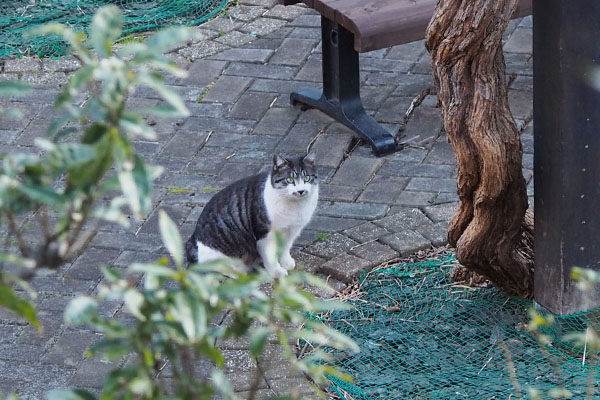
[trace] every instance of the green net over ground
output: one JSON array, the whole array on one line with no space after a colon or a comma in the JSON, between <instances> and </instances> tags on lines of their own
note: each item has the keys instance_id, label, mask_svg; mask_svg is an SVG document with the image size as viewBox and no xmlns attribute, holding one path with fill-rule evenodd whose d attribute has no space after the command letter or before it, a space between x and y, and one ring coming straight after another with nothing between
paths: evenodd
<instances>
[{"instance_id":1,"label":"green net over ground","mask_svg":"<svg viewBox=\"0 0 600 400\"><path fill-rule=\"evenodd\" d=\"M370 273L362 279L360 292L350 296L354 310L334 312L326 318L326 323L353 338L361 348L361 352L353 355L335 353L336 364L356 380L352 383L331 379L331 386L344 399L510 399L527 398L527 390L532 387L544 391L557 387L561 378L565 387L573 393L575 399L583 399L590 370L588 359L582 367L582 350L560 341L560 337L569 332L583 332L588 325L598 326L600 315L592 312L556 318L556 322L549 334L553 339L553 346L545 347L552 363L543 354L535 336L527 331L528 311L533 302L511 297L495 288L469 288L451 283L448 278L454 260L452 256L444 256L438 260L396 265ZM512 359L518 384L511 383L507 359ZM554 372L553 362L559 367L560 375Z\"/></svg>"},{"instance_id":2,"label":"green net over ground","mask_svg":"<svg viewBox=\"0 0 600 400\"><path fill-rule=\"evenodd\" d=\"M173 25L183 25L192 26L203 22L215 15L227 4L228 0L87 0L12 0L10 1L0 1L0 57L29 55L46 56L61 56L66 54L67 46L60 38L51 36L41 37L25 37L24 32L31 27L52 22L60 22L79 30L87 29L95 12L99 7L110 4L114 4L120 7L124 14L125 22L123 37L137 33L154 30L163 27Z\"/></svg>"}]
</instances>

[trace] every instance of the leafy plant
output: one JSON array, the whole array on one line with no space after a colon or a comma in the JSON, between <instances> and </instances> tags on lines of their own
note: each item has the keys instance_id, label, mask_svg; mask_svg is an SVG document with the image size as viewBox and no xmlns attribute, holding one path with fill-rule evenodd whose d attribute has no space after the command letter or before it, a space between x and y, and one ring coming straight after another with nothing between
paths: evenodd
<instances>
[{"instance_id":1,"label":"leafy plant","mask_svg":"<svg viewBox=\"0 0 600 400\"><path fill-rule=\"evenodd\" d=\"M168 397L174 399L210 399L215 393L226 399L237 399L222 370L226 358L216 345L220 339L248 336L250 356L258 359L269 342L278 342L282 347L284 357L294 369L310 376L318 386L324 384L328 374L345 379L349 378L325 363L331 358L320 346L357 351L356 345L346 337L319 322L306 319L305 312L323 312L344 306L338 303L320 301L299 287L306 283L327 289L327 285L307 273L294 273L273 283L272 292L266 295L265 286L272 282L266 273L246 274L233 259L184 267L182 242L176 226L165 213L161 212L159 219L161 235L176 268L169 268L166 258L150 264L137 263L130 266L131 273L144 273L143 287L139 288L115 269L104 268L105 283L100 289L98 297L79 297L71 302L65 312L66 321L76 326L84 324L104 334L104 338L90 348L90 355L101 355L112 360L119 359L134 351L136 360L126 367L113 370L105 380L100 399L160 399ZM101 317L96 310L101 300L123 300L128 311L136 320L133 325ZM308 341L316 348L299 361L288 343L298 340ZM173 375L172 386L166 385L158 378L168 362ZM196 371L201 359L210 361L215 367L210 371ZM231 324L224 326L212 324L216 317L230 315ZM53 394L57 398L76 398L74 391L60 391ZM95 399L91 393L79 391L80 398Z\"/></svg>"},{"instance_id":2,"label":"leafy plant","mask_svg":"<svg viewBox=\"0 0 600 400\"><path fill-rule=\"evenodd\" d=\"M140 42L128 41L115 52L114 43L120 34L123 20L118 7L108 6L100 9L93 19L89 37L60 24L52 24L38 29L34 34L59 34L70 44L82 67L70 77L55 103L57 117L50 126L47 138L37 138L36 145L44 152L41 156L13 153L3 158L0 168L0 219L8 227L7 250L0 254L0 306L6 307L39 327L34 307L14 289L19 287L31 296L36 295L27 283L39 268L56 268L81 253L87 246L96 229L89 221L105 220L128 225L128 213L139 219L150 210L152 181L160 172L160 167L148 165L135 151L133 142L136 138L153 139L156 134L139 113L170 117L189 115L185 105L175 93L163 84L162 71L183 77L186 72L162 54L190 37L186 28L171 28L157 33ZM227 400L236 398L222 370L225 359L217 344L220 339L247 336L252 357L259 360L268 343L278 342L295 370L311 376L317 386L325 383L326 375L349 378L329 365L329 348L359 350L351 340L318 322L306 319L305 313L324 312L342 305L318 300L301 287L309 285L325 288L325 284L311 275L299 272L273 282L266 273L246 274L233 259L184 267L182 241L176 226L164 212L158 217L161 236L174 266L165 258L152 263L134 263L126 276L111 267L103 267L104 281L95 297L82 296L72 301L65 311L65 320L72 325L86 325L102 333L104 337L90 348L89 354L116 360L133 353L132 362L114 370L105 378L99 399L209 399L216 393ZM165 101L155 108L129 111L126 99L137 85L145 85L159 93ZM122 301L131 317L126 321L105 318L97 312L101 301ZM49 400L89 400L97 397L83 388L49 392ZM312 349L299 361L288 343L294 340L310 343ZM26 89L22 83L0 83L0 93L14 95ZM195 361L202 358L213 363L209 375L199 376L194 369ZM167 364L173 373L172 386L162 381L160 373ZM216 317L228 315L232 322L224 327L213 323ZM142 286L138 286L136 276L144 275Z\"/></svg>"},{"instance_id":3,"label":"leafy plant","mask_svg":"<svg viewBox=\"0 0 600 400\"><path fill-rule=\"evenodd\" d=\"M61 24L51 24L35 30L34 34L54 34L62 36L71 46L82 67L73 74L55 101L57 118L50 125L47 138L38 138L35 143L43 152L42 156L14 152L5 156L0 167L0 219L8 229L7 242L8 252L0 253L0 260L4 266L0 271L0 306L6 307L29 320L35 326L39 326L33 307L26 300L19 298L12 287L16 284L27 290L26 282L38 268L57 268L66 261L74 258L84 250L95 232L94 226L87 228L85 224L90 218L101 219L128 225L127 208L138 219L150 211L152 180L160 173L160 168L148 165L136 153L131 140L138 138L154 139L156 135L152 128L139 116L140 112L162 116L185 116L189 113L181 99L164 84L160 71L183 77L186 72L162 54L191 36L186 28L171 28L157 33L140 43L129 43L116 52L112 50L115 39L119 37L123 19L118 7L108 6L100 9L93 19L89 38ZM146 85L158 92L166 101L157 107L131 112L125 106L128 97L136 85ZM0 82L0 94L17 95L28 88L20 82ZM97 200L106 196L110 199L107 204L99 204Z\"/></svg>"}]
</instances>

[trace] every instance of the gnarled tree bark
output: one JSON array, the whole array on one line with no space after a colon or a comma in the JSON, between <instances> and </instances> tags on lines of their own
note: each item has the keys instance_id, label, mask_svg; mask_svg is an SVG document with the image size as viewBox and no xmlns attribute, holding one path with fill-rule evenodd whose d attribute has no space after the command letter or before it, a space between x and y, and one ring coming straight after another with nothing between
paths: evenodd
<instances>
[{"instance_id":1,"label":"gnarled tree bark","mask_svg":"<svg viewBox=\"0 0 600 400\"><path fill-rule=\"evenodd\" d=\"M533 227L531 215L525 218L527 207L526 185L522 174L522 150L519 134L509 109L504 58L501 45L502 35L519 0L440 0L427 30L426 47L432 56L433 72L444 119L445 129L457 157L459 207L451 222L448 236L450 244L456 247L458 260L469 269L485 276L509 293L531 298L533 290Z\"/></svg>"}]
</instances>

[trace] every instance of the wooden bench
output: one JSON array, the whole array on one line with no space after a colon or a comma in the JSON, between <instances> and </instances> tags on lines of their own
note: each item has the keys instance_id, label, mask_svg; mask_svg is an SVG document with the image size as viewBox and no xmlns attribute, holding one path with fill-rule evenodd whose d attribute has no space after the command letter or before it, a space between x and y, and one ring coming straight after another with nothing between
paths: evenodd
<instances>
[{"instance_id":1,"label":"wooden bench","mask_svg":"<svg viewBox=\"0 0 600 400\"><path fill-rule=\"evenodd\" d=\"M391 153L399 149L392 135L365 112L360 98L359 53L370 51L406 43L424 38L427 26L434 13L437 0L278 0L283 5L303 3L321 13L322 37L322 60L323 92L313 89L301 89L290 96L291 105L300 104L303 109L314 108L318 109L357 132L359 136L370 144L375 155L379 156ZM521 0L514 17L520 17L532 13L532 0Z\"/></svg>"}]
</instances>

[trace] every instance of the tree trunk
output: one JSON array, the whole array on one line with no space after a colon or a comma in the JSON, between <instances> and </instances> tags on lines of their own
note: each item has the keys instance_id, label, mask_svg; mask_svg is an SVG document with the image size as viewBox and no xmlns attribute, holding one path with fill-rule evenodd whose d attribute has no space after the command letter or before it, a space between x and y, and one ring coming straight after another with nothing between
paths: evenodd
<instances>
[{"instance_id":1,"label":"tree trunk","mask_svg":"<svg viewBox=\"0 0 600 400\"><path fill-rule=\"evenodd\" d=\"M458 260L469 269L485 276L508 293L531 298L533 290L532 218L529 214L526 222L527 199L525 183L522 173L522 149L518 132L508 106L507 83L504 58L501 45L502 35L519 0L439 0L435 14L428 27L426 38L426 47L432 56L433 72L444 119L445 129L457 157L459 207L451 222L448 236L450 244L456 247Z\"/></svg>"}]
</instances>

